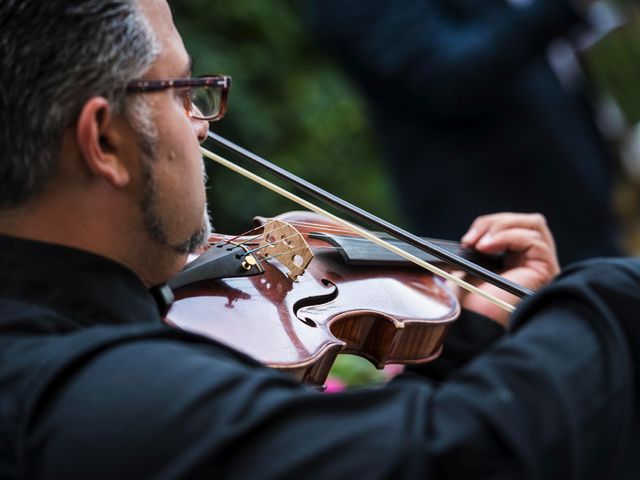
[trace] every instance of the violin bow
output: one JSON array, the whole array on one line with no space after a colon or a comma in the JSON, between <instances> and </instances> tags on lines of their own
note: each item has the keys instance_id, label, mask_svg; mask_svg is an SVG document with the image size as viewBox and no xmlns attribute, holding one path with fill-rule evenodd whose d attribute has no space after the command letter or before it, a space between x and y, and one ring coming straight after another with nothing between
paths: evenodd
<instances>
[{"instance_id":1,"label":"violin bow","mask_svg":"<svg viewBox=\"0 0 640 480\"><path fill-rule=\"evenodd\" d=\"M314 197L383 231L402 241L436 257L450 265L459 269L520 298L532 295L533 291L450 252L430 242L392 224L308 182L213 132L209 131L208 138L217 145L268 171ZM374 234L331 213L275 184L200 146L203 156L253 181L310 210L334 220L374 243L437 275L446 279L464 289L482 297L508 312L516 310L514 306L439 268L381 239Z\"/></svg>"}]
</instances>

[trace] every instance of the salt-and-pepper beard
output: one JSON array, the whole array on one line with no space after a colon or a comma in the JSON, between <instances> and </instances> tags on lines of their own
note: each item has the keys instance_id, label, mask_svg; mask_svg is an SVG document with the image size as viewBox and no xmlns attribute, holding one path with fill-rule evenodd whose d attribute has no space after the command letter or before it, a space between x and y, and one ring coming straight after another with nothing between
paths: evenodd
<instances>
[{"instance_id":1,"label":"salt-and-pepper beard","mask_svg":"<svg viewBox=\"0 0 640 480\"><path fill-rule=\"evenodd\" d=\"M181 254L189 254L206 245L212 229L206 202L203 206L203 224L199 231L193 233L190 238L183 242L174 245L169 241L165 224L160 213L157 208L157 199L158 195L153 166L156 158L156 152L157 136L155 128L150 119L150 111L143 99L136 99L134 105L129 105L129 118L138 136L138 145L140 149L142 173L145 191L139 205L143 218L144 227L150 239L161 246L166 246ZM203 182L206 182L206 174L203 164Z\"/></svg>"},{"instance_id":2,"label":"salt-and-pepper beard","mask_svg":"<svg viewBox=\"0 0 640 480\"><path fill-rule=\"evenodd\" d=\"M181 243L174 244L169 241L164 223L161 216L157 210L157 190L152 165L153 160L143 154L142 165L142 172L145 185L145 190L143 198L140 204L141 211L143 215L144 226L150 238L155 242L160 245L169 247L176 252L182 254L186 254L193 253L201 247L208 245L208 239L212 230L206 203L203 207L203 224L200 230L192 234L190 238Z\"/></svg>"}]
</instances>

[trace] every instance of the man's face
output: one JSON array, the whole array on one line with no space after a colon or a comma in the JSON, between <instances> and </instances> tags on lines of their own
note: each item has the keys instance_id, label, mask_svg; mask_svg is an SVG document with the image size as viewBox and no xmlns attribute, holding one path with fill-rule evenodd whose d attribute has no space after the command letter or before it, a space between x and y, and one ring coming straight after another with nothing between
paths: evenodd
<instances>
[{"instance_id":1,"label":"man's face","mask_svg":"<svg viewBox=\"0 0 640 480\"><path fill-rule=\"evenodd\" d=\"M206 122L194 121L187 116L180 90L169 90L144 95L155 130L155 138L144 138L144 133L140 132L139 144L151 147L140 149L141 178L142 195L139 202L146 234L156 247L160 247L159 255L181 256L179 263L208 236L208 223L206 219L206 201L203 166L198 142L203 140L208 127ZM191 63L182 41L173 23L168 5L164 0L140 0L141 7L162 45L162 51L143 79L164 79L186 77L190 76Z\"/></svg>"}]
</instances>

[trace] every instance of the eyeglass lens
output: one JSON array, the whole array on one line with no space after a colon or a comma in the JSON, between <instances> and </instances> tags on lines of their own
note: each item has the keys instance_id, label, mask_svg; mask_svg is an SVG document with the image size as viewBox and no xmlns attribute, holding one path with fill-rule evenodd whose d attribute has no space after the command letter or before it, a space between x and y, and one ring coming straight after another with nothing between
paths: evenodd
<instances>
[{"instance_id":1,"label":"eyeglass lens","mask_svg":"<svg viewBox=\"0 0 640 480\"><path fill-rule=\"evenodd\" d=\"M206 85L192 88L190 94L192 105L192 115L196 118L200 117L211 118L218 116L220 112L221 106L222 89L217 86L210 86Z\"/></svg>"}]
</instances>

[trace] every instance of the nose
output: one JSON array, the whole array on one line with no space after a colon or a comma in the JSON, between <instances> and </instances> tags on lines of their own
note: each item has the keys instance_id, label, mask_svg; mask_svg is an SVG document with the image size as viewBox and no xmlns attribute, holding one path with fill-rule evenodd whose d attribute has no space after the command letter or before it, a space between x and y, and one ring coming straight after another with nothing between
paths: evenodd
<instances>
[{"instance_id":1,"label":"nose","mask_svg":"<svg viewBox=\"0 0 640 480\"><path fill-rule=\"evenodd\" d=\"M198 139L199 143L203 143L207 139L207 135L209 127L209 122L205 120L200 120L192 119L194 131Z\"/></svg>"}]
</instances>

